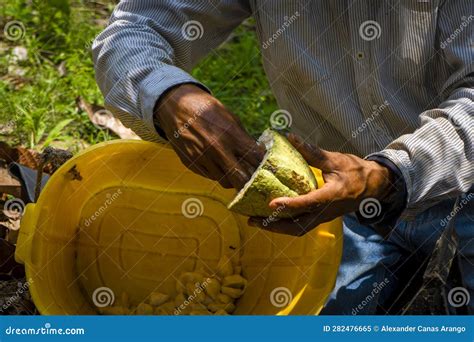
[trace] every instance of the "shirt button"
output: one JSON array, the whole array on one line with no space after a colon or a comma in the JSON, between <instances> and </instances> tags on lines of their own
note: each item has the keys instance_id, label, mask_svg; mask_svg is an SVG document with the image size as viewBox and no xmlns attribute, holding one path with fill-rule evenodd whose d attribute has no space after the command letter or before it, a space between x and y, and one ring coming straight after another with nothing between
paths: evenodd
<instances>
[{"instance_id":1,"label":"shirt button","mask_svg":"<svg viewBox=\"0 0 474 342\"><path fill-rule=\"evenodd\" d=\"M356 53L356 57L358 60L362 60L364 57L364 53L360 51Z\"/></svg>"},{"instance_id":2,"label":"shirt button","mask_svg":"<svg viewBox=\"0 0 474 342\"><path fill-rule=\"evenodd\" d=\"M384 129L380 127L377 123L373 122L374 131L378 134L381 135L386 133Z\"/></svg>"},{"instance_id":3,"label":"shirt button","mask_svg":"<svg viewBox=\"0 0 474 342\"><path fill-rule=\"evenodd\" d=\"M391 138L386 130L379 127L377 127L376 132L379 136L386 140L390 141L394 139L392 138Z\"/></svg>"}]
</instances>

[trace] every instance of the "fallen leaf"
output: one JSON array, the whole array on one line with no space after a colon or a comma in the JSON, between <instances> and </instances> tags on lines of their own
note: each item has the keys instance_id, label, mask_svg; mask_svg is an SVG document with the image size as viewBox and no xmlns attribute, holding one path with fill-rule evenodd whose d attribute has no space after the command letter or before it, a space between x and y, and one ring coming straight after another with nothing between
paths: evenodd
<instances>
[{"instance_id":1,"label":"fallen leaf","mask_svg":"<svg viewBox=\"0 0 474 342\"><path fill-rule=\"evenodd\" d=\"M107 128L113 132L122 139L130 139L141 140L141 138L130 129L124 126L118 118L114 117L112 113L108 110L102 106L87 103L82 97L77 97L76 102L79 108L84 111L88 114L89 118L94 125L99 128Z\"/></svg>"},{"instance_id":2,"label":"fallen leaf","mask_svg":"<svg viewBox=\"0 0 474 342\"><path fill-rule=\"evenodd\" d=\"M0 159L5 160L7 164L12 162L16 162L20 164L28 167L32 169L37 170L41 161L41 156L40 152L31 149L27 149L23 147L11 147L4 142L0 142ZM52 168L50 165L46 165L42 170L47 173L52 173Z\"/></svg>"},{"instance_id":3,"label":"fallen leaf","mask_svg":"<svg viewBox=\"0 0 474 342\"><path fill-rule=\"evenodd\" d=\"M8 173L7 166L6 162L0 161L0 193L6 193L12 195L16 197L20 197L21 193L21 185L19 181L14 178Z\"/></svg>"},{"instance_id":4,"label":"fallen leaf","mask_svg":"<svg viewBox=\"0 0 474 342\"><path fill-rule=\"evenodd\" d=\"M67 74L66 63L67 62L63 61L57 66L58 73L60 77L64 77Z\"/></svg>"}]
</instances>

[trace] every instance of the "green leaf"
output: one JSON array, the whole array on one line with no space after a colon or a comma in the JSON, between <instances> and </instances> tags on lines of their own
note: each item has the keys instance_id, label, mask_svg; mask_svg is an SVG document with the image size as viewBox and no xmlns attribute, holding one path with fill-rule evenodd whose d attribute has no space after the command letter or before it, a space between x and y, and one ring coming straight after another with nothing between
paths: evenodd
<instances>
[{"instance_id":1,"label":"green leaf","mask_svg":"<svg viewBox=\"0 0 474 342\"><path fill-rule=\"evenodd\" d=\"M60 121L56 126L52 128L42 145L43 147L47 147L52 141L59 139L62 135L62 130L69 124L74 120L72 119L67 119Z\"/></svg>"}]
</instances>

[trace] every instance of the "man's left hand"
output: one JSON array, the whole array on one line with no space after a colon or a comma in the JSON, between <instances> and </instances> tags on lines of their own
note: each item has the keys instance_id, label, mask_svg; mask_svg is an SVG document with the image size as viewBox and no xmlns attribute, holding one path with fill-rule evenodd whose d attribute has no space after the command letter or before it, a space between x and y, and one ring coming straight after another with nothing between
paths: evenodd
<instances>
[{"instance_id":1,"label":"man's left hand","mask_svg":"<svg viewBox=\"0 0 474 342\"><path fill-rule=\"evenodd\" d=\"M270 231L289 235L300 236L312 230L319 224L330 221L346 213L357 211L362 201L368 198L381 201L393 190L392 182L393 176L390 170L377 162L365 160L353 155L326 151L304 142L301 138L293 134L289 134L288 139L302 155L310 165L321 170L325 184L320 188L303 195L291 198L287 197L276 198L269 203L270 208L280 212L284 211L302 213L290 219L271 220L267 218L249 217L249 225L257 226Z\"/></svg>"}]
</instances>

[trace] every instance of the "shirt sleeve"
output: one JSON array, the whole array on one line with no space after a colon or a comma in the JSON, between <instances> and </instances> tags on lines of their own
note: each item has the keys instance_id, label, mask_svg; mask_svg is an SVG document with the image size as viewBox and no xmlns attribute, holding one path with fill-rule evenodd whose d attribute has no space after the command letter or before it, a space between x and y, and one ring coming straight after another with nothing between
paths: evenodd
<instances>
[{"instance_id":1,"label":"shirt sleeve","mask_svg":"<svg viewBox=\"0 0 474 342\"><path fill-rule=\"evenodd\" d=\"M209 1L141 0L124 0L117 5L112 15L108 26L94 41L92 49L97 82L104 96L106 107L125 124L145 140L156 141L160 140L153 122L153 109L160 96L168 89L181 83L193 83L205 87L188 73L198 60L226 39L232 30L250 15L250 8L244 0Z\"/></svg>"},{"instance_id":2,"label":"shirt sleeve","mask_svg":"<svg viewBox=\"0 0 474 342\"><path fill-rule=\"evenodd\" d=\"M389 159L378 156L372 156L365 159L377 162L389 169L393 176L391 181L394 192L379 201L381 209L379 213L373 217L368 217L361 212L361 210L356 211L356 216L359 222L364 225L371 225L381 235L385 237L389 236L391 231L395 227L398 220L406 205L406 187L402 173L394 163Z\"/></svg>"},{"instance_id":3,"label":"shirt sleeve","mask_svg":"<svg viewBox=\"0 0 474 342\"><path fill-rule=\"evenodd\" d=\"M466 5L461 1L446 1L439 11L437 33L437 52L443 57L439 72L446 73L446 80L439 90L441 101L437 107L421 113L419 117L420 127L411 134L403 135L391 143L383 151L369 155L388 158L398 167L404 177L407 193L407 205L401 215L402 219L410 219L441 200L455 197L469 190L473 184L474 176L473 157L474 131L474 51L472 44L474 37L474 12L466 13Z\"/></svg>"}]
</instances>

